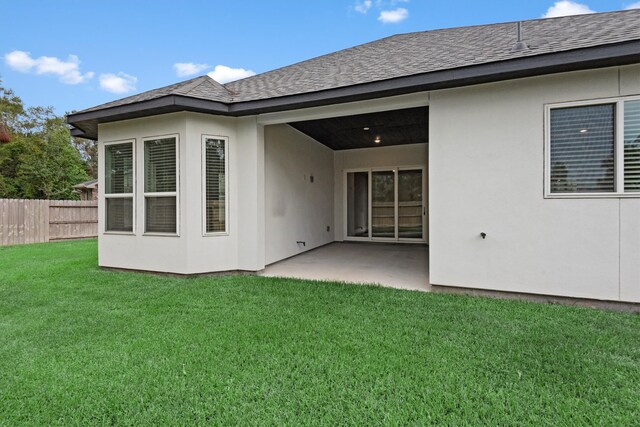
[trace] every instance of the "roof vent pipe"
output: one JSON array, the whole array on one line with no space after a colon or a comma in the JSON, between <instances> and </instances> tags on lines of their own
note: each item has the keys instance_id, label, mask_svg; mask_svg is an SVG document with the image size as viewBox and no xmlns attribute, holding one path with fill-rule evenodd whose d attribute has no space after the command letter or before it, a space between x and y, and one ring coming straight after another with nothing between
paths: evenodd
<instances>
[{"instance_id":1,"label":"roof vent pipe","mask_svg":"<svg viewBox=\"0 0 640 427\"><path fill-rule=\"evenodd\" d=\"M527 43L522 39L522 22L518 20L517 25L517 41L516 43L511 50L512 52L516 52L525 50L529 49L529 47Z\"/></svg>"}]
</instances>

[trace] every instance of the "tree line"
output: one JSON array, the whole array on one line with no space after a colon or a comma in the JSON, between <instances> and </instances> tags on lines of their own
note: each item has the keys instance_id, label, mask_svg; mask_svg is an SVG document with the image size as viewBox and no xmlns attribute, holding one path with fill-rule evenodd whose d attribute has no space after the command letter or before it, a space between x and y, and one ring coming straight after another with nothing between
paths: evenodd
<instances>
[{"instance_id":1,"label":"tree line","mask_svg":"<svg viewBox=\"0 0 640 427\"><path fill-rule=\"evenodd\" d=\"M74 185L97 177L97 146L95 142L87 139L72 137L64 116L57 116L52 107L26 107L20 97L13 90L3 87L0 79L0 198L43 199L78 199L78 195L73 189Z\"/></svg>"}]
</instances>

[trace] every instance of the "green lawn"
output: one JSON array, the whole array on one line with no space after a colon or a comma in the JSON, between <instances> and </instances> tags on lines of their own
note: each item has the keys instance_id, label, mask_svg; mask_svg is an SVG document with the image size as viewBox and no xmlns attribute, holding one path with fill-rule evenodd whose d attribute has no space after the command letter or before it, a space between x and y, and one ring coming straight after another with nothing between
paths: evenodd
<instances>
[{"instance_id":1,"label":"green lawn","mask_svg":"<svg viewBox=\"0 0 640 427\"><path fill-rule=\"evenodd\" d=\"M0 425L91 424L146 425L150 424L331 425L429 424L470 425L631 425L640 423L640 315L552 305L394 290L376 287L243 276L182 279L145 274L98 270L96 241L74 242L0 248Z\"/></svg>"}]
</instances>

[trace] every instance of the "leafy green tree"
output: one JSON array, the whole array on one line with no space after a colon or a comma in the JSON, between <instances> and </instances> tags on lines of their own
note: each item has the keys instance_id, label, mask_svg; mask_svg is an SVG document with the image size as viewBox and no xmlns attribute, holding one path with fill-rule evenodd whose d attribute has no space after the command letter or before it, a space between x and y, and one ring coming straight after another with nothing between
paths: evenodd
<instances>
[{"instance_id":1,"label":"leafy green tree","mask_svg":"<svg viewBox=\"0 0 640 427\"><path fill-rule=\"evenodd\" d=\"M85 165L85 169L87 173L91 178L96 179L98 172L98 163L97 159L98 151L97 142L93 140L82 138L72 137L72 143L79 153Z\"/></svg>"},{"instance_id":2,"label":"leafy green tree","mask_svg":"<svg viewBox=\"0 0 640 427\"><path fill-rule=\"evenodd\" d=\"M10 130L17 129L18 118L25 113L22 101L11 89L5 88L2 85L2 81L0 78L0 123L4 124Z\"/></svg>"},{"instance_id":3,"label":"leafy green tree","mask_svg":"<svg viewBox=\"0 0 640 427\"><path fill-rule=\"evenodd\" d=\"M9 89L3 88L0 80L0 119L10 131L12 135L10 143L0 144L0 198L77 199L78 195L73 192L73 185L90 179L87 173L88 168L70 134L69 129L63 118L55 115L51 107L35 107L25 108L22 100Z\"/></svg>"}]
</instances>

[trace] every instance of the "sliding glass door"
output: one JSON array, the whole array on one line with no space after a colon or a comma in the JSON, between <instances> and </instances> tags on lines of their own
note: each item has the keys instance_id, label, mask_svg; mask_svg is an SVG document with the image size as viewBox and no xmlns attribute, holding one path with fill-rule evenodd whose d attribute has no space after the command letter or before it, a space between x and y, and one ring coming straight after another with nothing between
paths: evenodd
<instances>
[{"instance_id":1,"label":"sliding glass door","mask_svg":"<svg viewBox=\"0 0 640 427\"><path fill-rule=\"evenodd\" d=\"M395 171L371 171L372 191L372 202L371 206L372 226L372 238L395 238L396 231L395 198Z\"/></svg>"},{"instance_id":2,"label":"sliding glass door","mask_svg":"<svg viewBox=\"0 0 640 427\"><path fill-rule=\"evenodd\" d=\"M416 168L385 169L350 171L345 174L346 193L345 220L346 225L345 236L347 240L414 241L424 241L425 237L424 233L426 218L424 174L424 169Z\"/></svg>"}]
</instances>

